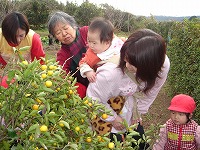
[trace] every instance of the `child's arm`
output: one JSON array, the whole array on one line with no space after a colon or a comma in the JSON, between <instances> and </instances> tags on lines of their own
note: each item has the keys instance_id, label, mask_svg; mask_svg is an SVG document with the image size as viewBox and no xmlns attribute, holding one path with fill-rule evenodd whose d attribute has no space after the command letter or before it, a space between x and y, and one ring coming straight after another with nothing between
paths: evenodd
<instances>
[{"instance_id":1,"label":"child's arm","mask_svg":"<svg viewBox=\"0 0 200 150\"><path fill-rule=\"evenodd\" d=\"M89 65L90 68L93 68L97 63L101 61L99 57L98 59L98 56L89 48L86 52L83 58L80 60L79 65L81 68L81 65L85 64Z\"/></svg>"},{"instance_id":2,"label":"child's arm","mask_svg":"<svg viewBox=\"0 0 200 150\"><path fill-rule=\"evenodd\" d=\"M196 143L198 148L200 148L200 126L198 126L197 129L196 136L195 137Z\"/></svg>"},{"instance_id":3,"label":"child's arm","mask_svg":"<svg viewBox=\"0 0 200 150\"><path fill-rule=\"evenodd\" d=\"M101 61L97 56L97 55L93 53L93 51L89 48L85 54L85 56L80 60L79 65L80 69L80 73L83 78L87 77L90 82L94 82L96 79L96 75L93 69L92 68L100 61Z\"/></svg>"},{"instance_id":4,"label":"child's arm","mask_svg":"<svg viewBox=\"0 0 200 150\"><path fill-rule=\"evenodd\" d=\"M167 136L166 125L163 126L165 127L160 128L160 130L159 139L157 139L155 144L153 145L153 149L151 150L164 150L164 147L167 141Z\"/></svg>"},{"instance_id":5,"label":"child's arm","mask_svg":"<svg viewBox=\"0 0 200 150\"><path fill-rule=\"evenodd\" d=\"M80 73L83 78L87 77L86 74L86 72L89 72L94 70L86 63L84 63L80 65Z\"/></svg>"}]
</instances>

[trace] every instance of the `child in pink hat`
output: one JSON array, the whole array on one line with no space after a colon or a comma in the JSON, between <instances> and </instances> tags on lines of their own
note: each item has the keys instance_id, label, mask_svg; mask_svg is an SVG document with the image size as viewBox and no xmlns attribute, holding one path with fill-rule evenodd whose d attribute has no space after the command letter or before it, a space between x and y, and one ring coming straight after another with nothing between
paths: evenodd
<instances>
[{"instance_id":1,"label":"child in pink hat","mask_svg":"<svg viewBox=\"0 0 200 150\"><path fill-rule=\"evenodd\" d=\"M200 127L195 121L190 118L192 118L192 114L195 110L196 106L195 102L193 98L187 95L183 94L179 94L172 98L170 106L168 109L171 111L170 114L170 118L166 123L163 128L160 129L160 137L156 142L153 147L153 150L197 150L200 146Z\"/></svg>"}]
</instances>

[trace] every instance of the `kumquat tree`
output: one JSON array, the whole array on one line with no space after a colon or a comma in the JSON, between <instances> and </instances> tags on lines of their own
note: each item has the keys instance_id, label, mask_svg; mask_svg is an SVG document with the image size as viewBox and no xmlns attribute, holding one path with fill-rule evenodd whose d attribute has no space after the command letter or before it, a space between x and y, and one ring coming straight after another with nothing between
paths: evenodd
<instances>
[{"instance_id":1,"label":"kumquat tree","mask_svg":"<svg viewBox=\"0 0 200 150\"><path fill-rule=\"evenodd\" d=\"M35 60L31 63L24 60L18 61L18 63L9 63L4 69L4 75L7 79L8 87L0 87L0 147L5 150L10 149L24 149L28 150L47 149L92 149L96 150L100 149L104 150L113 149L131 149L131 142L138 143L131 138L131 136L139 134L133 130L130 130L130 136L128 136L126 142L120 143L115 139L116 142L111 142L107 134L99 136L92 129L90 122L95 117L100 117L105 114L109 115L110 112L104 106L93 100L87 97L81 99L77 93L76 88L76 79L71 76L66 74L54 59L44 60L45 64L41 65L39 60ZM127 125L127 130L135 126L129 127ZM146 137L145 140L151 140Z\"/></svg>"}]
</instances>

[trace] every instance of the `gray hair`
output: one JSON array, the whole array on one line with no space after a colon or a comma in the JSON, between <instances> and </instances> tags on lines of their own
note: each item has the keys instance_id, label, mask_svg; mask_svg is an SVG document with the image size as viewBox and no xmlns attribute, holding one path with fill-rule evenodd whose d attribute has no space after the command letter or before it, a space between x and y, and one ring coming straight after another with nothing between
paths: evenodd
<instances>
[{"instance_id":1,"label":"gray hair","mask_svg":"<svg viewBox=\"0 0 200 150\"><path fill-rule=\"evenodd\" d=\"M57 11L59 12L56 12L50 15L49 18L50 18L48 22L48 29L50 34L54 36L55 35L54 30L55 27L58 22L67 23L73 28L76 29L78 26L74 18L75 17L73 17L66 13L61 11Z\"/></svg>"}]
</instances>

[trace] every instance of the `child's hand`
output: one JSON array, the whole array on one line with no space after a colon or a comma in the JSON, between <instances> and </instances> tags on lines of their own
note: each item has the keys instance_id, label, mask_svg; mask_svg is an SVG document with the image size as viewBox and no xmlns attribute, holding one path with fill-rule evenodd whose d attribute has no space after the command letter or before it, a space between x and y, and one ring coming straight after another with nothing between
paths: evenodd
<instances>
[{"instance_id":1,"label":"child's hand","mask_svg":"<svg viewBox=\"0 0 200 150\"><path fill-rule=\"evenodd\" d=\"M86 76L90 83L91 82L95 82L96 80L96 73L93 71L89 71L85 73Z\"/></svg>"}]
</instances>

